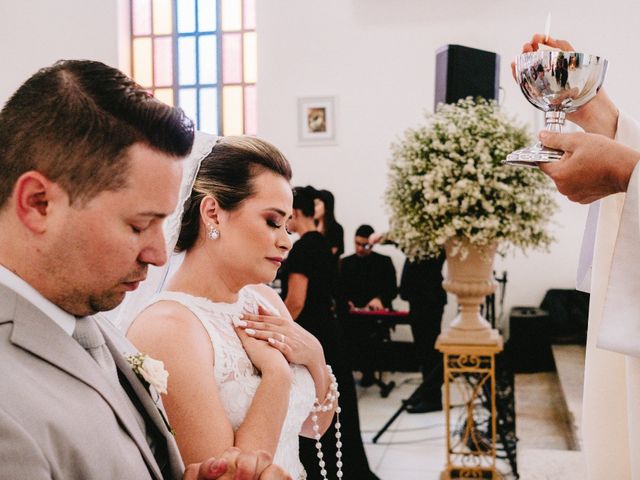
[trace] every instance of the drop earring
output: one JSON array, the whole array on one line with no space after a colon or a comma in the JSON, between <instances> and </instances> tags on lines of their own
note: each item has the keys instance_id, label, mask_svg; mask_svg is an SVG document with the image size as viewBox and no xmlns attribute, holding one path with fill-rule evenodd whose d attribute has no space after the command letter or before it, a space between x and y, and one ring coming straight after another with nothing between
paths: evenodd
<instances>
[{"instance_id":1,"label":"drop earring","mask_svg":"<svg viewBox=\"0 0 640 480\"><path fill-rule=\"evenodd\" d=\"M208 230L207 237L211 240L217 240L220 236L220 231L211 224L207 223Z\"/></svg>"}]
</instances>

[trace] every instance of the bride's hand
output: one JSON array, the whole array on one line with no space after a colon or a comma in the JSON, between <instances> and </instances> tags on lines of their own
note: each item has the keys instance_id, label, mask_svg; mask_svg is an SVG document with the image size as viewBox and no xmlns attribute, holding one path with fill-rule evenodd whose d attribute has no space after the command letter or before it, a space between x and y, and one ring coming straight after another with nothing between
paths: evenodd
<instances>
[{"instance_id":1,"label":"bride's hand","mask_svg":"<svg viewBox=\"0 0 640 480\"><path fill-rule=\"evenodd\" d=\"M272 348L270 344L255 338L247 334L243 328L236 327L235 329L246 352L253 365L264 375L266 373L273 373L290 374L290 370L287 359L281 352Z\"/></svg>"},{"instance_id":2,"label":"bride's hand","mask_svg":"<svg viewBox=\"0 0 640 480\"><path fill-rule=\"evenodd\" d=\"M260 306L258 315L245 313L242 318L247 324L240 327L248 334L255 339L262 340L264 344L277 349L291 363L308 366L317 365L325 365L325 361L322 347L319 341L310 333L294 321L275 314Z\"/></svg>"}]
</instances>

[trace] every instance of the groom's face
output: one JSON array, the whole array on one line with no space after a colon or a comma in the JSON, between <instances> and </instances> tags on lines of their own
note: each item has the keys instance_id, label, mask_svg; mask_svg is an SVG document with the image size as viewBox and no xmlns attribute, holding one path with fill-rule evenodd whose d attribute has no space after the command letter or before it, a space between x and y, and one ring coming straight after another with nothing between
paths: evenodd
<instances>
[{"instance_id":1,"label":"groom's face","mask_svg":"<svg viewBox=\"0 0 640 480\"><path fill-rule=\"evenodd\" d=\"M81 316L112 309L122 302L127 291L134 290L146 276L148 266L165 264L166 256L162 226L164 218L175 208L181 176L181 162L170 156L138 143L128 149L129 162L126 188L115 191L103 191L84 205L68 205L60 207L52 224L46 256L51 264L49 270L53 278L53 290L47 296L60 307L75 315Z\"/></svg>"}]
</instances>

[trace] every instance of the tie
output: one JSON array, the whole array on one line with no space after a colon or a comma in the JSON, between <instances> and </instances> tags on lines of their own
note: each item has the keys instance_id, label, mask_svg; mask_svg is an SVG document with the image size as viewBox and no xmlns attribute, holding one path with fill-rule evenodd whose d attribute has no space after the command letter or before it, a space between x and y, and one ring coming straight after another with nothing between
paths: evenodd
<instances>
[{"instance_id":1,"label":"tie","mask_svg":"<svg viewBox=\"0 0 640 480\"><path fill-rule=\"evenodd\" d=\"M75 329L72 336L90 355L104 370L112 381L118 383L117 369L112 356L106 345L105 340L94 319L90 317L77 318Z\"/></svg>"},{"instance_id":2,"label":"tie","mask_svg":"<svg viewBox=\"0 0 640 480\"><path fill-rule=\"evenodd\" d=\"M163 440L154 437L156 430L147 428L145 418L143 413L145 410L137 396L127 381L121 384L119 379L117 367L102 333L92 317L77 318L75 329L72 336L90 355L106 373L111 381L118 386L117 390L122 396L134 417L136 422L143 433L161 471L165 474L170 468L166 444Z\"/></svg>"}]
</instances>

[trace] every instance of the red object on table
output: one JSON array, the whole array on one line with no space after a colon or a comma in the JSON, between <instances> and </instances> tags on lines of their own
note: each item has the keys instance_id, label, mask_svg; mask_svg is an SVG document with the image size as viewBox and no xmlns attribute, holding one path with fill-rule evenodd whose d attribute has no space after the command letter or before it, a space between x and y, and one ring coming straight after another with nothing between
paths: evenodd
<instances>
[{"instance_id":1,"label":"red object on table","mask_svg":"<svg viewBox=\"0 0 640 480\"><path fill-rule=\"evenodd\" d=\"M407 317L410 313L407 311L379 310L355 309L350 309L349 312L350 315L365 316L380 317L395 318L400 318Z\"/></svg>"}]
</instances>

